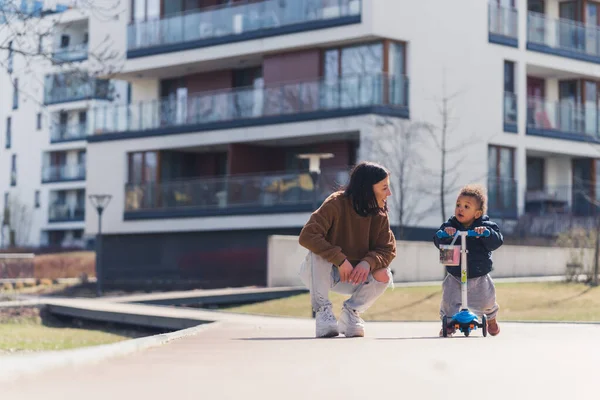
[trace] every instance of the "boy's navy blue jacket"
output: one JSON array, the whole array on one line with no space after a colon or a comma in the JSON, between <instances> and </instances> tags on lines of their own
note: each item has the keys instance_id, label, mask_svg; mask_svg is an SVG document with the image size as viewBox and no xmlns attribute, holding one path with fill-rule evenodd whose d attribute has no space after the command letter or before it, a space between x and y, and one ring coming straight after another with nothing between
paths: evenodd
<instances>
[{"instance_id":1,"label":"boy's navy blue jacket","mask_svg":"<svg viewBox=\"0 0 600 400\"><path fill-rule=\"evenodd\" d=\"M467 274L468 278L473 278L486 275L493 270L491 252L499 248L503 243L503 237L497 224L491 221L486 214L480 218L476 219L471 227L464 227L453 215L448 221L441 225L440 230L444 230L447 227L452 227L458 230L474 229L476 227L485 226L490 232L490 237L467 237ZM439 239L434 233L434 244L439 249L440 244L450 244L454 237ZM459 266L447 266L446 268L448 273L460 278L460 263ZM454 244L461 245L461 238L459 235Z\"/></svg>"}]
</instances>

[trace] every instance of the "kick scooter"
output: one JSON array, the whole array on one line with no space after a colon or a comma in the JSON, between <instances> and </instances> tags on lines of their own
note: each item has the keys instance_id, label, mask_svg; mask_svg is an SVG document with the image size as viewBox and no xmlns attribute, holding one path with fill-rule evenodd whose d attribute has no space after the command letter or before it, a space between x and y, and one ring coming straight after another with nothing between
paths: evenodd
<instances>
[{"instance_id":1,"label":"kick scooter","mask_svg":"<svg viewBox=\"0 0 600 400\"><path fill-rule=\"evenodd\" d=\"M444 265L456 266L459 265L459 258L460 256L461 274L461 307L460 311L453 315L449 321L447 316L442 316L442 333L443 337L448 337L448 328L460 330L467 338L473 329L481 328L483 336L487 337L487 325L486 316L482 315L481 323L479 323L478 317L468 309L467 288L467 251L466 238L480 236L487 237L491 235L487 229L480 234L473 230L463 231L457 231L451 244L449 245L440 245L440 263ZM452 237L447 234L444 230L439 230L436 234L439 239ZM461 247L453 245L459 235L461 238Z\"/></svg>"}]
</instances>

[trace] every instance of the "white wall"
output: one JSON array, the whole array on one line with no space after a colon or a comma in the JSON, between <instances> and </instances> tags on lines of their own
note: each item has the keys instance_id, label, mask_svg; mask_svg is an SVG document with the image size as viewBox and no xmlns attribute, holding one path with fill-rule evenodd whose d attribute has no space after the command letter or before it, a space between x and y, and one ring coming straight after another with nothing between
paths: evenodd
<instances>
[{"instance_id":1,"label":"white wall","mask_svg":"<svg viewBox=\"0 0 600 400\"><path fill-rule=\"evenodd\" d=\"M490 274L494 277L558 276L564 275L569 257L569 249L559 248L516 246L505 245L493 253L494 271ZM445 267L439 264L439 252L432 242L405 242L397 241L397 255L390 266L394 273L394 282L421 282L441 280L445 275ZM292 286L304 286L298 276L298 272L300 265L307 253L306 249L299 245L297 236L269 236L268 245L267 287ZM589 250L587 255L589 259L593 250Z\"/></svg>"}]
</instances>

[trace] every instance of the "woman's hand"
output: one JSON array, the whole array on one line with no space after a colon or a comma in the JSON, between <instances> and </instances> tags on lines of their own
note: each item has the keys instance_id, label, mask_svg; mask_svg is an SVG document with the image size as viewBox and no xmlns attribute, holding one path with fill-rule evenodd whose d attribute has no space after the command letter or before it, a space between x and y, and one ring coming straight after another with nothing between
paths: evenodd
<instances>
[{"instance_id":1,"label":"woman's hand","mask_svg":"<svg viewBox=\"0 0 600 400\"><path fill-rule=\"evenodd\" d=\"M370 265L365 261L361 261L354 269L350 277L350 282L354 285L363 284L367 279L368 275L370 271Z\"/></svg>"},{"instance_id":2,"label":"woman's hand","mask_svg":"<svg viewBox=\"0 0 600 400\"><path fill-rule=\"evenodd\" d=\"M352 273L353 273L353 267L351 263L347 260L345 260L339 268L338 267L341 282L348 282Z\"/></svg>"}]
</instances>

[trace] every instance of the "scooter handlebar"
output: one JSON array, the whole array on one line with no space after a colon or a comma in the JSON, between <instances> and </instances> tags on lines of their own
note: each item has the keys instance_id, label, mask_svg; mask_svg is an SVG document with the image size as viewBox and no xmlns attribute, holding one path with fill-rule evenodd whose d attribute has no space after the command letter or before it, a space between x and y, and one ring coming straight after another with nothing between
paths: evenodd
<instances>
[{"instance_id":1,"label":"scooter handlebar","mask_svg":"<svg viewBox=\"0 0 600 400\"><path fill-rule=\"evenodd\" d=\"M489 237L490 233L489 229L486 228L481 235L474 230L470 230L466 231L468 232L467 236L472 237L481 236L485 237ZM448 238L452 237L452 236L448 234L443 230L439 230L436 234L438 238ZM459 231L457 231L457 235Z\"/></svg>"}]
</instances>

